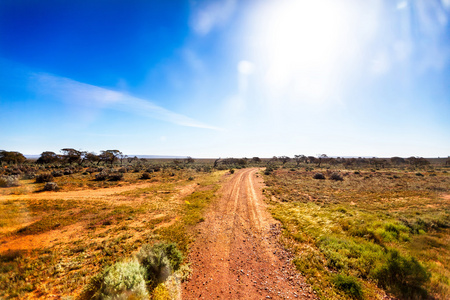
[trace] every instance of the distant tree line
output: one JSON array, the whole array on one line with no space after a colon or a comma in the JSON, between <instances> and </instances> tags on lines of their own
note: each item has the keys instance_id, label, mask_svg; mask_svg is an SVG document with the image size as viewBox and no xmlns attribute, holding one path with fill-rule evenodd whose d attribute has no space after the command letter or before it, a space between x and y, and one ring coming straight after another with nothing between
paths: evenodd
<instances>
[{"instance_id":1,"label":"distant tree line","mask_svg":"<svg viewBox=\"0 0 450 300\"><path fill-rule=\"evenodd\" d=\"M319 154L316 156L309 156L298 154L292 158L288 156L274 156L269 159L262 159L258 157L248 158L219 158L214 161L214 168L222 169L229 168L241 168L250 165L259 165L263 164L272 165L278 164L285 165L293 161L296 167L302 165L314 165L318 167L325 165L342 165L346 167L357 167L372 166L376 168L383 168L391 166L403 166L422 167L430 165L430 161L422 157L415 157L413 156L406 158L396 156L389 158L366 158L360 157L356 158L330 157L325 154ZM92 152L77 150L73 148L62 148L59 154L49 151L42 152L36 163L41 164L75 164L80 166L86 163L98 165L102 164L111 165L118 162L123 165L124 161L130 163L140 160L136 157L128 157L118 150L103 150L98 154ZM28 161L21 152L0 150L0 164L20 164ZM173 162L176 166L193 164L195 160L189 156L184 159L174 159ZM450 156L443 164L450 165Z\"/></svg>"}]
</instances>

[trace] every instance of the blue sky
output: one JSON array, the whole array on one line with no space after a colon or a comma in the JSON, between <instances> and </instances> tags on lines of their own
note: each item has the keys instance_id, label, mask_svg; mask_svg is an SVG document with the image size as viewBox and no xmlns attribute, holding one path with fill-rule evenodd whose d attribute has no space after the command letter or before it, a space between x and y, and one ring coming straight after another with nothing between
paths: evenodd
<instances>
[{"instance_id":1,"label":"blue sky","mask_svg":"<svg viewBox=\"0 0 450 300\"><path fill-rule=\"evenodd\" d=\"M3 0L0 4L0 149L31 154L58 150L68 147L97 152L108 149L118 149L128 154L169 155L189 155L195 157L267 157L298 154L313 155L325 153L332 156L418 156L433 157L450 155L450 0L328 0L306 1L301 0L139 1L97 1Z\"/></svg>"}]
</instances>

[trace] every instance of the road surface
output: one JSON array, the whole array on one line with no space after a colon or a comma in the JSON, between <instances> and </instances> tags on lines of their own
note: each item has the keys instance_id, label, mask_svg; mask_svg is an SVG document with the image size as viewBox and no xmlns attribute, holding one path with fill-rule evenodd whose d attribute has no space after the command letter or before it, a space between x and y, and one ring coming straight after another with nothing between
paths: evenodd
<instances>
[{"instance_id":1,"label":"road surface","mask_svg":"<svg viewBox=\"0 0 450 300\"><path fill-rule=\"evenodd\" d=\"M182 299L315 299L314 295L302 276L296 271L291 262L292 257L276 242L280 232L280 225L267 212L262 193L263 181L256 168L239 170L228 178L220 191L219 198L211 207L205 218L204 222L199 225L196 240L190 252L190 257L192 272L190 279L182 285Z\"/></svg>"}]
</instances>

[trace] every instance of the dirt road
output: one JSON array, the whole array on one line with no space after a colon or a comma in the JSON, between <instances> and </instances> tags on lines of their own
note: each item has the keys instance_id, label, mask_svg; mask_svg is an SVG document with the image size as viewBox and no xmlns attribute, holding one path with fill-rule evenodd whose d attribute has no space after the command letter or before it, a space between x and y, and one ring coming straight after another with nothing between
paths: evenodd
<instances>
[{"instance_id":1,"label":"dirt road","mask_svg":"<svg viewBox=\"0 0 450 300\"><path fill-rule=\"evenodd\" d=\"M220 197L207 214L204 222L199 225L197 237L190 254L191 267L193 271L190 278L182 287L182 299L315 299L314 295L309 287L304 283L304 279L295 271L290 261L291 257L277 242L280 226L267 211L262 197L262 178L257 173L259 169L253 168L238 171L230 177L221 190Z\"/></svg>"}]
</instances>

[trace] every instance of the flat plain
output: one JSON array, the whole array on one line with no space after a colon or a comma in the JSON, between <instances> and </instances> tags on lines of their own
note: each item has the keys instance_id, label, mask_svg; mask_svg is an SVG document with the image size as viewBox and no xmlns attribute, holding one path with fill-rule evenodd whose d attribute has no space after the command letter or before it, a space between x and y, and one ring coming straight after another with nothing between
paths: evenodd
<instances>
[{"instance_id":1,"label":"flat plain","mask_svg":"<svg viewBox=\"0 0 450 300\"><path fill-rule=\"evenodd\" d=\"M62 166L42 167L36 170L28 165L15 186L0 188L0 297L7 299L98 299L107 297L95 292L103 286L98 275L117 263L134 261L145 245L174 244L183 258L178 272L174 270L160 281L146 280L148 296L154 299L259 299L269 297L273 299L447 299L450 295L450 228L450 183L449 168L443 165L430 165L420 168L408 165L387 167L301 164L263 161L244 164L213 166L211 160L188 165L170 162L151 167L116 166L108 172L122 174L118 180L98 180L101 168L72 166L70 173L52 178L59 188L53 191L44 191L46 185L27 175L26 169L32 169L35 175L61 172Z\"/></svg>"}]
</instances>

